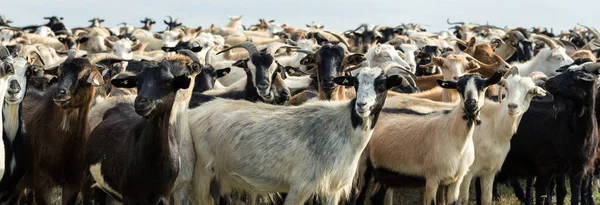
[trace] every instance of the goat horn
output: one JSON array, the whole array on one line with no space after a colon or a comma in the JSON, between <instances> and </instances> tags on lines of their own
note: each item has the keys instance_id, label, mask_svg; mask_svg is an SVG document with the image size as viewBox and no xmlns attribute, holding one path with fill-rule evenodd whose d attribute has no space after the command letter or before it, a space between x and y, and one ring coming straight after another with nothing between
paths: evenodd
<instances>
[{"instance_id":1,"label":"goat horn","mask_svg":"<svg viewBox=\"0 0 600 205\"><path fill-rule=\"evenodd\" d=\"M298 49L293 51L307 54L311 55L309 54L314 54L314 52L312 51L300 49Z\"/></svg>"},{"instance_id":2,"label":"goat horn","mask_svg":"<svg viewBox=\"0 0 600 205\"><path fill-rule=\"evenodd\" d=\"M587 29L588 31L588 32L592 33L597 40L600 40L600 34L596 29L583 25L579 25Z\"/></svg>"},{"instance_id":3,"label":"goat horn","mask_svg":"<svg viewBox=\"0 0 600 205\"><path fill-rule=\"evenodd\" d=\"M495 40L499 41L499 45L502 45L506 43L500 38L495 36L491 38L491 42L495 42L493 41Z\"/></svg>"},{"instance_id":4,"label":"goat horn","mask_svg":"<svg viewBox=\"0 0 600 205\"><path fill-rule=\"evenodd\" d=\"M457 24L463 25L466 23L462 22L457 22L451 23L449 20L449 16L447 19L447 24L452 25L459 25Z\"/></svg>"},{"instance_id":5,"label":"goat horn","mask_svg":"<svg viewBox=\"0 0 600 205\"><path fill-rule=\"evenodd\" d=\"M541 35L536 34L532 34L532 38L537 39L544 42L545 43L552 49L554 49L558 47L558 44L548 37Z\"/></svg>"},{"instance_id":6,"label":"goat horn","mask_svg":"<svg viewBox=\"0 0 600 205\"><path fill-rule=\"evenodd\" d=\"M483 68L489 69L494 67L494 65L487 64L483 63L480 61L469 55L467 55L466 58L468 60L475 61L477 63Z\"/></svg>"},{"instance_id":7,"label":"goat horn","mask_svg":"<svg viewBox=\"0 0 600 205\"><path fill-rule=\"evenodd\" d=\"M3 45L0 45L0 58L3 58L10 55L10 53L8 49Z\"/></svg>"},{"instance_id":8,"label":"goat horn","mask_svg":"<svg viewBox=\"0 0 600 205\"><path fill-rule=\"evenodd\" d=\"M166 16L169 18L170 23L173 22L172 19L173 18L169 15Z\"/></svg>"},{"instance_id":9,"label":"goat horn","mask_svg":"<svg viewBox=\"0 0 600 205\"><path fill-rule=\"evenodd\" d=\"M420 68L429 68L435 66L435 64L432 60L429 64L423 65L419 65Z\"/></svg>"},{"instance_id":10,"label":"goat horn","mask_svg":"<svg viewBox=\"0 0 600 205\"><path fill-rule=\"evenodd\" d=\"M285 48L299 48L295 46L293 46L279 42L274 42L269 44L266 50L266 52L272 56L275 56L275 54L279 49L284 47Z\"/></svg>"},{"instance_id":11,"label":"goat horn","mask_svg":"<svg viewBox=\"0 0 600 205\"><path fill-rule=\"evenodd\" d=\"M403 66L402 66L395 62L391 61L388 61L383 63L379 66L383 69L382 70L386 71L392 68L398 68L408 73L411 77L416 78L418 77L408 69Z\"/></svg>"},{"instance_id":12,"label":"goat horn","mask_svg":"<svg viewBox=\"0 0 600 205\"><path fill-rule=\"evenodd\" d=\"M25 48L20 50L18 56L26 57L28 60L32 53L37 56L37 57L42 64L43 65L45 65L45 63L42 58L40 53L38 52L37 48L30 46L26 46Z\"/></svg>"},{"instance_id":13,"label":"goat horn","mask_svg":"<svg viewBox=\"0 0 600 205\"><path fill-rule=\"evenodd\" d=\"M345 71L345 72L349 72L365 67L369 67L370 65L369 61L364 61L359 64L355 66L347 68Z\"/></svg>"},{"instance_id":14,"label":"goat horn","mask_svg":"<svg viewBox=\"0 0 600 205\"><path fill-rule=\"evenodd\" d=\"M251 55L249 56L258 55L259 51L258 50L254 44L248 41L240 43L239 43L232 46L217 53L217 55L221 54L235 48L243 48Z\"/></svg>"},{"instance_id":15,"label":"goat horn","mask_svg":"<svg viewBox=\"0 0 600 205\"><path fill-rule=\"evenodd\" d=\"M90 62L92 64L94 64L100 61L107 59L113 59L126 61L128 59L123 59L111 53L100 53L98 54L91 54L86 57ZM70 53L72 52L70 51L69 51Z\"/></svg>"},{"instance_id":16,"label":"goat horn","mask_svg":"<svg viewBox=\"0 0 600 205\"><path fill-rule=\"evenodd\" d=\"M600 68L600 63L591 63L584 65L583 68L584 69L589 72L592 73L597 73L597 72Z\"/></svg>"},{"instance_id":17,"label":"goat horn","mask_svg":"<svg viewBox=\"0 0 600 205\"><path fill-rule=\"evenodd\" d=\"M207 51L206 55L205 56L205 65L211 65L212 55L212 51L214 50L215 46L211 46Z\"/></svg>"},{"instance_id":18,"label":"goat horn","mask_svg":"<svg viewBox=\"0 0 600 205\"><path fill-rule=\"evenodd\" d=\"M546 81L548 78L544 73L537 71L533 72L527 77L530 77L534 82L539 80L544 81Z\"/></svg>"},{"instance_id":19,"label":"goat horn","mask_svg":"<svg viewBox=\"0 0 600 205\"><path fill-rule=\"evenodd\" d=\"M327 31L325 31L325 32L330 34L334 36L334 37L338 39L338 41L346 46L346 49L345 49L347 52L350 47L348 42L338 34L333 32Z\"/></svg>"},{"instance_id":20,"label":"goat horn","mask_svg":"<svg viewBox=\"0 0 600 205\"><path fill-rule=\"evenodd\" d=\"M200 60L197 55L193 52L187 49L181 49L183 50L178 50L177 53L184 55L188 57L194 62L200 62Z\"/></svg>"}]
</instances>

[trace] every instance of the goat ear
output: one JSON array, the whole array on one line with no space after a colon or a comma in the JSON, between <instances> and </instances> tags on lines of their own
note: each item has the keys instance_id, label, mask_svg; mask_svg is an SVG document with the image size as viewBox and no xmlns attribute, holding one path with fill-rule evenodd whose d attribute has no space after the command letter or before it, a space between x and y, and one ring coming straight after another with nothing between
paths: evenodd
<instances>
[{"instance_id":1,"label":"goat ear","mask_svg":"<svg viewBox=\"0 0 600 205\"><path fill-rule=\"evenodd\" d=\"M178 76L173 79L173 84L175 88L180 89L185 89L189 88L191 82L191 78L188 77L184 75L180 76Z\"/></svg>"},{"instance_id":2,"label":"goat ear","mask_svg":"<svg viewBox=\"0 0 600 205\"><path fill-rule=\"evenodd\" d=\"M356 65L367 59L364 56L364 54L353 54L344 58L346 64L345 65L347 66Z\"/></svg>"},{"instance_id":3,"label":"goat ear","mask_svg":"<svg viewBox=\"0 0 600 205\"><path fill-rule=\"evenodd\" d=\"M475 47L476 45L476 39L473 37L472 36L469 40L468 45L468 47Z\"/></svg>"},{"instance_id":4,"label":"goat ear","mask_svg":"<svg viewBox=\"0 0 600 205\"><path fill-rule=\"evenodd\" d=\"M88 77L87 82L93 85L94 86L99 86L104 85L104 82L102 74L98 71L96 70L92 70L94 71L91 71Z\"/></svg>"},{"instance_id":5,"label":"goat ear","mask_svg":"<svg viewBox=\"0 0 600 205\"><path fill-rule=\"evenodd\" d=\"M231 70L231 68L229 67L223 69L219 69L215 71L216 73L216 78L220 78L225 76L229 74Z\"/></svg>"},{"instance_id":6,"label":"goat ear","mask_svg":"<svg viewBox=\"0 0 600 205\"><path fill-rule=\"evenodd\" d=\"M107 38L105 38L104 41L105 46L111 49L113 49L113 42L112 42Z\"/></svg>"},{"instance_id":7,"label":"goat ear","mask_svg":"<svg viewBox=\"0 0 600 205\"><path fill-rule=\"evenodd\" d=\"M533 96L546 96L547 92L547 91L540 87L536 86L531 92L535 95Z\"/></svg>"},{"instance_id":8,"label":"goat ear","mask_svg":"<svg viewBox=\"0 0 600 205\"><path fill-rule=\"evenodd\" d=\"M142 43L139 43L135 44L133 47L132 45L131 51L137 51L142 50L140 49L144 46L143 45Z\"/></svg>"},{"instance_id":9,"label":"goat ear","mask_svg":"<svg viewBox=\"0 0 600 205\"><path fill-rule=\"evenodd\" d=\"M454 81L445 81L440 79L436 79L436 81L440 87L447 89L457 89L457 83Z\"/></svg>"},{"instance_id":10,"label":"goat ear","mask_svg":"<svg viewBox=\"0 0 600 205\"><path fill-rule=\"evenodd\" d=\"M495 72L493 76L485 80L486 87L492 85L493 85L499 82L502 78L502 73L500 72Z\"/></svg>"},{"instance_id":11,"label":"goat ear","mask_svg":"<svg viewBox=\"0 0 600 205\"><path fill-rule=\"evenodd\" d=\"M354 86L355 78L356 77L348 76L341 76L334 78L334 80L333 80L336 84L344 86Z\"/></svg>"},{"instance_id":12,"label":"goat ear","mask_svg":"<svg viewBox=\"0 0 600 205\"><path fill-rule=\"evenodd\" d=\"M248 69L248 64L247 66L248 59L243 59L245 60L239 60L232 64L232 66L240 67L241 68Z\"/></svg>"},{"instance_id":13,"label":"goat ear","mask_svg":"<svg viewBox=\"0 0 600 205\"><path fill-rule=\"evenodd\" d=\"M579 76L577 76L577 80L580 80L589 82L593 82L595 79L592 75L586 74L585 75Z\"/></svg>"},{"instance_id":14,"label":"goat ear","mask_svg":"<svg viewBox=\"0 0 600 205\"><path fill-rule=\"evenodd\" d=\"M316 62L315 54L309 54L307 55L303 58L300 60L300 64L303 65L315 64Z\"/></svg>"},{"instance_id":15,"label":"goat ear","mask_svg":"<svg viewBox=\"0 0 600 205\"><path fill-rule=\"evenodd\" d=\"M119 88L133 88L137 86L137 81L136 76L128 76L128 77L117 79L112 79L111 82L112 85Z\"/></svg>"},{"instance_id":16,"label":"goat ear","mask_svg":"<svg viewBox=\"0 0 600 205\"><path fill-rule=\"evenodd\" d=\"M406 79L401 76L397 75L392 75L388 77L386 81L386 89L390 89L394 87L402 85L403 81L406 81Z\"/></svg>"},{"instance_id":17,"label":"goat ear","mask_svg":"<svg viewBox=\"0 0 600 205\"><path fill-rule=\"evenodd\" d=\"M178 40L180 40L185 36L181 33L179 33L176 38Z\"/></svg>"}]
</instances>

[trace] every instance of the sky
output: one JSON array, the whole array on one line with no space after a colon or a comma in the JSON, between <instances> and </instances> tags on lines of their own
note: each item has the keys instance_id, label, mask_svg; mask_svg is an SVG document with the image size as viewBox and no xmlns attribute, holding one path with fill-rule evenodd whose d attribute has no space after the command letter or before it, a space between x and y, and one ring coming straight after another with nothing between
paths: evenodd
<instances>
[{"instance_id":1,"label":"sky","mask_svg":"<svg viewBox=\"0 0 600 205\"><path fill-rule=\"evenodd\" d=\"M11 26L41 25L47 23L42 17L55 15L64 17L64 23L69 27L82 27L89 26L88 20L98 16L105 19L103 26L111 27L123 22L133 23L137 27L141 26L140 20L148 16L157 21L153 31L163 30L166 26L162 21L169 15L180 18L184 25L209 27L212 22L221 27L228 23L228 16L243 15L242 24L247 26L258 23L259 18L275 19L277 23L290 25L299 28L305 28L306 24L316 21L322 24L327 29L339 32L356 28L362 23L390 26L397 26L403 23L421 23L429 31L437 31L449 28L445 20L471 22L494 25L501 27L516 27L520 26L528 28L535 26L554 28L555 33L572 28L578 24L600 27L600 0L574 0L568 1L546 0L417 0L407 1L377 0L301 0L294 1L282 0L245 0L241 1L223 0L112 0L8 0L1 4L0 15L4 15L15 22Z\"/></svg>"}]
</instances>

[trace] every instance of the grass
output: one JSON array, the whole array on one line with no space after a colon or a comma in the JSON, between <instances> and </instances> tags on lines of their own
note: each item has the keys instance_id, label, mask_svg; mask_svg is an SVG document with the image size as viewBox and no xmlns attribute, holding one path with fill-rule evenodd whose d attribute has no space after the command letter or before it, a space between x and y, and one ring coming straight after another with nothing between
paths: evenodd
<instances>
[{"instance_id":1,"label":"grass","mask_svg":"<svg viewBox=\"0 0 600 205\"><path fill-rule=\"evenodd\" d=\"M421 204L421 193L422 189L394 189L394 205L403 204L401 205L406 205ZM499 200L495 200L492 204L497 205L517 205L521 204L514 194L512 188L507 185L499 185L498 188L501 196ZM475 204L475 195L474 186L472 183L469 204ZM600 191L594 191L593 196L595 203L600 202ZM565 204L570 204L570 199L571 197L569 188L567 195L565 198ZM523 188L525 188L525 184L524 181L521 183ZM556 198L553 199L554 204L556 204ZM568 180L567 182L567 187L569 187Z\"/></svg>"}]
</instances>

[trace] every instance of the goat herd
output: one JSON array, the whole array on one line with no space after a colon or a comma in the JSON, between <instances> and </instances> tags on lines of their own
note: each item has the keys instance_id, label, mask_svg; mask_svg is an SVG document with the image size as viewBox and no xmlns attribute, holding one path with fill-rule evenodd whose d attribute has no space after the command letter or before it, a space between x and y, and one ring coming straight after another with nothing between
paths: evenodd
<instances>
[{"instance_id":1,"label":"goat herd","mask_svg":"<svg viewBox=\"0 0 600 205\"><path fill-rule=\"evenodd\" d=\"M197 204L270 203L290 205L317 204L385 204L393 201L392 187L424 188L421 204L492 204L498 183L509 182L522 204L564 204L569 179L571 204L593 204L594 182L600 175L598 132L597 80L599 72L600 34L596 29L580 25L556 35L544 28L508 28L457 22L448 31L428 32L418 24L403 24L397 27L364 25L338 34L315 22L302 29L264 19L247 28L241 25L241 16L231 17L227 26L191 27L169 17L166 31L149 32L156 21L145 17L141 29L125 23L113 28L102 27L103 19L93 18L89 27L70 28L53 15L44 26L11 27L8 18L0 17L0 98L3 102L1 124L3 145L0 151L0 200L6 204L113 204ZM476 191L476 200L468 201L471 183ZM519 179L528 182L524 192Z\"/></svg>"}]
</instances>

